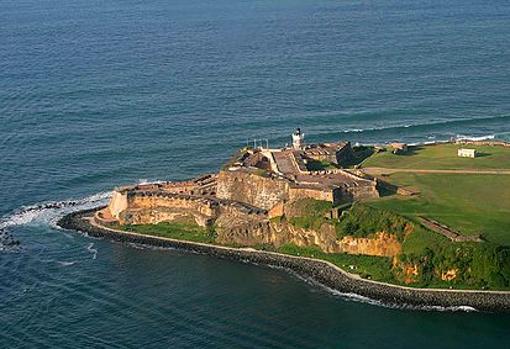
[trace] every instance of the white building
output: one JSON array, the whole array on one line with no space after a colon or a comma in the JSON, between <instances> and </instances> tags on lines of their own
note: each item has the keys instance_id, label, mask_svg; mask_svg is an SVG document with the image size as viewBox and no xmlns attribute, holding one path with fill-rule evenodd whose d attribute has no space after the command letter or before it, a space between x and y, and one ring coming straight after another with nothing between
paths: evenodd
<instances>
[{"instance_id":1,"label":"white building","mask_svg":"<svg viewBox=\"0 0 510 349\"><path fill-rule=\"evenodd\" d=\"M297 150L301 149L304 143L304 133L302 133L300 128L297 128L295 132L292 135L292 140L293 148Z\"/></svg>"},{"instance_id":2,"label":"white building","mask_svg":"<svg viewBox=\"0 0 510 349\"><path fill-rule=\"evenodd\" d=\"M475 149L461 148L459 149L458 150L458 157L464 157L471 158L475 158L477 154Z\"/></svg>"}]
</instances>

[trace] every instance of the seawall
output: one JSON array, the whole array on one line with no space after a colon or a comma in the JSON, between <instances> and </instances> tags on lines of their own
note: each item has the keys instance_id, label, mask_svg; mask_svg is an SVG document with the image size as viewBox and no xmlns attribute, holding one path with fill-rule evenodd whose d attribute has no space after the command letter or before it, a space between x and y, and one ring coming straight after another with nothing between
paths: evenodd
<instances>
[{"instance_id":1,"label":"seawall","mask_svg":"<svg viewBox=\"0 0 510 349\"><path fill-rule=\"evenodd\" d=\"M344 293L352 293L379 301L385 304L400 306L406 305L418 307L454 307L469 306L481 311L498 312L510 312L510 292L502 291L479 291L413 288L362 279L346 272L329 262L318 260L250 249L232 248L200 243L190 242L151 236L135 233L118 231L97 226L84 219L94 214L95 209L70 213L59 220L58 225L63 228L81 231L91 236L106 238L113 241L135 243L159 247L179 249L245 263L251 263L287 269L306 279L310 279L331 289Z\"/></svg>"}]
</instances>

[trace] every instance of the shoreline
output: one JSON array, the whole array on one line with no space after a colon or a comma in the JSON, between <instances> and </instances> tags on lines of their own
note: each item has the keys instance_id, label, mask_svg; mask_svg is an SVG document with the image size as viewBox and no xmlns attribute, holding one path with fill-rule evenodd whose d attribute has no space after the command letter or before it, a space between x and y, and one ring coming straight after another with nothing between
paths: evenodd
<instances>
[{"instance_id":1,"label":"shoreline","mask_svg":"<svg viewBox=\"0 0 510 349\"><path fill-rule=\"evenodd\" d=\"M89 216L99 208L69 213L59 220L57 224L61 228L85 232L89 236L104 238L117 242L128 243L137 243L156 247L173 248L230 260L238 262L257 264L284 269L292 272L302 278L309 280L334 291L359 295L389 306L404 306L430 308L470 307L479 311L496 312L510 312L510 291L492 291L415 288L364 279L348 272L329 262L321 260L247 248L235 248L203 243L179 240L111 229L88 222L84 218Z\"/></svg>"}]
</instances>

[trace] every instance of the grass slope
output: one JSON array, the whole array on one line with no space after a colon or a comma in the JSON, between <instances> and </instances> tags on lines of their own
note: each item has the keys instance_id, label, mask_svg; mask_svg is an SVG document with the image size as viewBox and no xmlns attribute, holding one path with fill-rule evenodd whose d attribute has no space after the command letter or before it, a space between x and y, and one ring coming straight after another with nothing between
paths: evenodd
<instances>
[{"instance_id":1,"label":"grass slope","mask_svg":"<svg viewBox=\"0 0 510 349\"><path fill-rule=\"evenodd\" d=\"M505 245L510 245L510 176L504 175L478 175L456 174L422 174L396 173L386 179L391 182L398 185L411 186L419 189L421 194L415 198L390 197L386 199L370 202L371 206L387 209L409 217L418 216L423 216L435 219L466 235L480 233L489 241Z\"/></svg>"},{"instance_id":2,"label":"grass slope","mask_svg":"<svg viewBox=\"0 0 510 349\"><path fill-rule=\"evenodd\" d=\"M214 243L215 239L215 235L214 232L206 229L194 224L171 222L163 222L156 224L130 225L116 227L123 230L137 233L157 236L181 240L186 240L195 242L210 243Z\"/></svg>"}]
</instances>

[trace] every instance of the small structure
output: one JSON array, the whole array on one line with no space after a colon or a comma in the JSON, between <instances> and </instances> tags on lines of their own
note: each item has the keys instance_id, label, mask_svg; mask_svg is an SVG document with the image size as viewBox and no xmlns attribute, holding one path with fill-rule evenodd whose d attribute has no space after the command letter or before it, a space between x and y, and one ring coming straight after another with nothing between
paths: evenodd
<instances>
[{"instance_id":1,"label":"small structure","mask_svg":"<svg viewBox=\"0 0 510 349\"><path fill-rule=\"evenodd\" d=\"M325 161L339 165L341 165L351 159L353 155L352 148L350 142L338 142L334 143L324 143L308 145L304 148L304 156L311 159L318 161Z\"/></svg>"},{"instance_id":2,"label":"small structure","mask_svg":"<svg viewBox=\"0 0 510 349\"><path fill-rule=\"evenodd\" d=\"M293 148L296 150L300 150L302 147L304 143L304 133L302 133L300 128L297 128L293 134L292 135L292 140Z\"/></svg>"},{"instance_id":3,"label":"small structure","mask_svg":"<svg viewBox=\"0 0 510 349\"><path fill-rule=\"evenodd\" d=\"M477 153L475 149L464 148L460 148L459 150L458 148L458 157L475 158L477 155Z\"/></svg>"},{"instance_id":4,"label":"small structure","mask_svg":"<svg viewBox=\"0 0 510 349\"><path fill-rule=\"evenodd\" d=\"M390 144L390 148L392 149L393 154L399 154L407 152L408 148L408 145L405 143L395 142Z\"/></svg>"}]
</instances>

